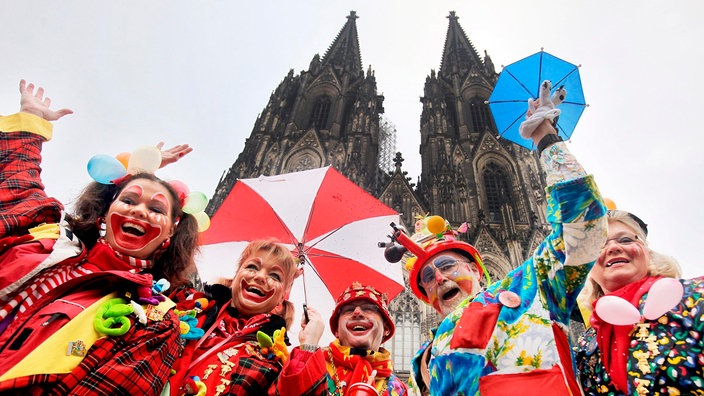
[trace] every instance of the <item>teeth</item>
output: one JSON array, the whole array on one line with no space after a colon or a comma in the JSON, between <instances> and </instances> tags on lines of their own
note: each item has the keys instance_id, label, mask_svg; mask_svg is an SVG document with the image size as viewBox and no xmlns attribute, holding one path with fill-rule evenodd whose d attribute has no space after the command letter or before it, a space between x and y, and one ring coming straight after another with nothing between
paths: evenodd
<instances>
[{"instance_id":1,"label":"teeth","mask_svg":"<svg viewBox=\"0 0 704 396\"><path fill-rule=\"evenodd\" d=\"M246 290L251 293L257 294L264 297L265 293L257 288L253 287L248 287Z\"/></svg>"},{"instance_id":2,"label":"teeth","mask_svg":"<svg viewBox=\"0 0 704 396\"><path fill-rule=\"evenodd\" d=\"M358 331L362 331L367 329L363 326L359 325L353 327L353 330Z\"/></svg>"},{"instance_id":3,"label":"teeth","mask_svg":"<svg viewBox=\"0 0 704 396\"><path fill-rule=\"evenodd\" d=\"M132 223L125 223L126 228L127 227L130 227L135 229L139 231L140 232L144 233L145 231L145 230L142 226Z\"/></svg>"}]
</instances>

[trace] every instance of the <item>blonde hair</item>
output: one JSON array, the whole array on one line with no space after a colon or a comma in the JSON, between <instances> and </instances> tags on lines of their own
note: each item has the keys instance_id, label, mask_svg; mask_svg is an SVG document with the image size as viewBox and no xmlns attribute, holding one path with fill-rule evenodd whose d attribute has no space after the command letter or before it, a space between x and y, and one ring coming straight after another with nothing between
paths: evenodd
<instances>
[{"instance_id":1,"label":"blonde hair","mask_svg":"<svg viewBox=\"0 0 704 396\"><path fill-rule=\"evenodd\" d=\"M283 281L286 290L289 290L292 285L297 272L297 264L296 259L290 251L283 245L272 239L264 239L260 240L255 240L251 242L246 246L241 255L238 262L238 270L247 258L256 252L261 251L268 252L276 263L281 265L285 273Z\"/></svg>"},{"instance_id":2,"label":"blonde hair","mask_svg":"<svg viewBox=\"0 0 704 396\"><path fill-rule=\"evenodd\" d=\"M629 212L621 210L609 210L607 214L608 222L620 222L630 228L636 235L637 239L643 242L651 258L648 264L648 276L659 276L679 279L681 276L681 269L676 259L672 257L652 250L648 244L646 230L634 218ZM605 294L600 285L590 276L588 281L580 294L579 301L584 308L591 309L591 303Z\"/></svg>"}]
</instances>

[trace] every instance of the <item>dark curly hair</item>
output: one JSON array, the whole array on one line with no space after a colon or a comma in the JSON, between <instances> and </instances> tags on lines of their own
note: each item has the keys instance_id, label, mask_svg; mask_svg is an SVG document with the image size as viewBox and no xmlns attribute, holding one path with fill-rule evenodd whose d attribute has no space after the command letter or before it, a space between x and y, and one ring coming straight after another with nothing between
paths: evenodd
<instances>
[{"instance_id":1,"label":"dark curly hair","mask_svg":"<svg viewBox=\"0 0 704 396\"><path fill-rule=\"evenodd\" d=\"M195 264L195 255L198 251L198 237L197 222L194 216L183 212L177 193L170 184L149 173L139 173L123 180L117 185L112 184L108 185L92 182L86 187L75 201L73 214L67 215L67 219L73 231L86 246L90 250L100 238L99 219L105 217L111 204L130 181L141 179L151 180L159 183L167 189L171 195L172 207L171 219L175 225L174 233L171 237L171 242L166 250L156 250L152 259L154 263L154 267L151 272L155 279L165 278L169 280L174 289L187 284L197 277L197 270Z\"/></svg>"}]
</instances>

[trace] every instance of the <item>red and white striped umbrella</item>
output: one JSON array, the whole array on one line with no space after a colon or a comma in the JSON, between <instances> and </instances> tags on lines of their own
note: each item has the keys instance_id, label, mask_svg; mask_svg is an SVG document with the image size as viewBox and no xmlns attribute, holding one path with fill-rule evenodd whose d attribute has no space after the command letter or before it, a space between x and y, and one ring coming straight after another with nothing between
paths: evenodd
<instances>
[{"instance_id":1,"label":"red and white striped umbrella","mask_svg":"<svg viewBox=\"0 0 704 396\"><path fill-rule=\"evenodd\" d=\"M291 330L297 333L302 304L307 299L308 305L319 310L326 320L332 312L335 299L354 281L373 286L393 298L405 288L400 265L389 264L384 257L384 250L376 244L385 240L391 222L399 223L399 214L362 189L331 167L325 167L300 172L238 180L211 220L210 228L202 234L203 244L199 261L199 270L204 281L212 281L220 277L232 278L239 256L246 245L253 240L272 237L287 245L296 256L303 257L305 262L304 277L296 280L289 299L296 305L296 323ZM291 342L298 340L290 334ZM326 338L331 339L329 331Z\"/></svg>"}]
</instances>

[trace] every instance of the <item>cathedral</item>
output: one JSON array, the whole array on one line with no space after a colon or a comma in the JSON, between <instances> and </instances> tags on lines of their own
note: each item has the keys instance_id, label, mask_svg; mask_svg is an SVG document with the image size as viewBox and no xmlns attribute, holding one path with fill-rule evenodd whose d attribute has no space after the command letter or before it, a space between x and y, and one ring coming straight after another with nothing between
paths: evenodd
<instances>
[{"instance_id":1,"label":"cathedral","mask_svg":"<svg viewBox=\"0 0 704 396\"><path fill-rule=\"evenodd\" d=\"M345 23L323 56L313 55L308 69L295 74L292 68L271 95L270 99L256 120L243 149L233 164L222 176L206 211L213 216L238 179L279 174L327 166L332 166L358 185L401 214L402 223L412 230L417 215L436 214L448 220L454 228L463 223L468 223L468 232L459 235L478 249L492 278L499 279L525 260L549 232L549 224L545 222L544 190L546 182L536 153L498 137L487 102L498 76L488 53L480 55L459 23L459 17L451 11L439 68L429 70L421 98L422 110L419 118L421 174L413 183L402 168L403 154L393 152L395 145L395 130L384 118L384 96L378 94L374 69L362 67L355 12L351 11ZM393 300L390 309L397 328L395 336L384 345L393 355L395 369L400 376L408 375L411 357L439 320L434 310L417 300L408 288Z\"/></svg>"}]
</instances>

